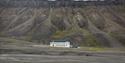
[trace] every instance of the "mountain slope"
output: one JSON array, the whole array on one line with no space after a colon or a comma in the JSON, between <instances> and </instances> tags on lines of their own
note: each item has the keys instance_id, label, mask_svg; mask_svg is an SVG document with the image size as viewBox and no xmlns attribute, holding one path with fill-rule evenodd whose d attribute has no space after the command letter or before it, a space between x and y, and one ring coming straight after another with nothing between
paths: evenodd
<instances>
[{"instance_id":1,"label":"mountain slope","mask_svg":"<svg viewBox=\"0 0 125 63\"><path fill-rule=\"evenodd\" d=\"M40 42L44 44L48 44L50 40L69 40L73 43L72 44L83 46L90 46L115 47L123 47L125 44L125 7L123 6L118 5L115 5L111 6L85 6L76 8L70 7L55 7L57 8L51 7L42 7L38 8L26 7L6 7L0 8L0 35L6 37L14 38L19 39L36 42Z\"/></svg>"}]
</instances>

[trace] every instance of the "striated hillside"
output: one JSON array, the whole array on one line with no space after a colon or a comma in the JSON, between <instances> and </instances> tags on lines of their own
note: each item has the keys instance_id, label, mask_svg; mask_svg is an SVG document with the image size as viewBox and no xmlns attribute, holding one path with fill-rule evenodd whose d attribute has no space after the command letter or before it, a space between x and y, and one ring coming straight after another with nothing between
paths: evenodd
<instances>
[{"instance_id":1,"label":"striated hillside","mask_svg":"<svg viewBox=\"0 0 125 63\"><path fill-rule=\"evenodd\" d=\"M72 44L83 46L88 46L107 47L123 47L125 44L125 6L117 5L103 5L99 6L91 6L73 7L38 7L40 8L34 7L0 7L0 36L2 37L6 37L18 39L35 42L39 42L44 44L48 44L50 40L68 40L72 42Z\"/></svg>"}]
</instances>

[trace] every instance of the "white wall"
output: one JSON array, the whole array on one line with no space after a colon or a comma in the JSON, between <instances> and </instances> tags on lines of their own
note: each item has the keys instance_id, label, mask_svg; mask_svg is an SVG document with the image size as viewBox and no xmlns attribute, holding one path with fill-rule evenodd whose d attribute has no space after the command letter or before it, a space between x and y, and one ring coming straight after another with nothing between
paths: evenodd
<instances>
[{"instance_id":1,"label":"white wall","mask_svg":"<svg viewBox=\"0 0 125 63\"><path fill-rule=\"evenodd\" d=\"M70 47L70 42L50 42L50 46L53 47Z\"/></svg>"}]
</instances>

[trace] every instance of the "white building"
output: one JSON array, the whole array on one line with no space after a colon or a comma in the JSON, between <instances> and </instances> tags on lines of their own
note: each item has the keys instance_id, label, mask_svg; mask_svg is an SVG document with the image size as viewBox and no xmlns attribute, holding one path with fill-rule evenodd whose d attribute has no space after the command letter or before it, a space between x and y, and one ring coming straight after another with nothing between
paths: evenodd
<instances>
[{"instance_id":1,"label":"white building","mask_svg":"<svg viewBox=\"0 0 125 63\"><path fill-rule=\"evenodd\" d=\"M53 47L65 47L70 48L70 46L71 46L69 41L52 41L51 43L50 41L50 46Z\"/></svg>"},{"instance_id":2,"label":"white building","mask_svg":"<svg viewBox=\"0 0 125 63\"><path fill-rule=\"evenodd\" d=\"M55 0L47 0L50 1L57 1Z\"/></svg>"}]
</instances>

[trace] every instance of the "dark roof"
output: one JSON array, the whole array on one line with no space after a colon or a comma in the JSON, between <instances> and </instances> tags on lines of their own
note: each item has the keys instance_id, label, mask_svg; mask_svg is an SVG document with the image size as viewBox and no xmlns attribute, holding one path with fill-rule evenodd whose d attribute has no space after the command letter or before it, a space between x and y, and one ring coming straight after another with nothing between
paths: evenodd
<instances>
[{"instance_id":1,"label":"dark roof","mask_svg":"<svg viewBox=\"0 0 125 63\"><path fill-rule=\"evenodd\" d=\"M58 42L66 42L68 40L53 40L51 41Z\"/></svg>"}]
</instances>

